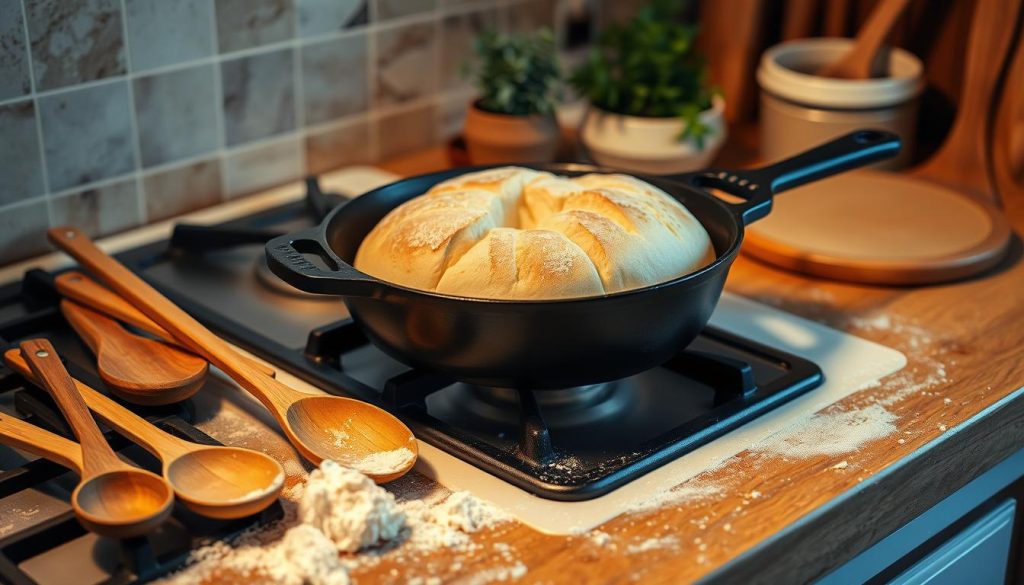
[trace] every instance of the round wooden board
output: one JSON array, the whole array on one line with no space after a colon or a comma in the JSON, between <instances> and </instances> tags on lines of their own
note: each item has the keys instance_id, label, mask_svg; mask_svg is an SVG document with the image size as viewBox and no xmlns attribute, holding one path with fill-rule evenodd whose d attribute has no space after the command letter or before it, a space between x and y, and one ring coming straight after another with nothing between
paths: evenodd
<instances>
[{"instance_id":1,"label":"round wooden board","mask_svg":"<svg viewBox=\"0 0 1024 585\"><path fill-rule=\"evenodd\" d=\"M743 249L752 256L783 268L821 277L864 283L900 285L938 283L971 276L992 267L1001 260L1008 248L1011 231L1002 212L990 205L965 196L945 186L912 176L871 170L860 170L785 192L774 200L772 214L749 228Z\"/></svg>"}]
</instances>

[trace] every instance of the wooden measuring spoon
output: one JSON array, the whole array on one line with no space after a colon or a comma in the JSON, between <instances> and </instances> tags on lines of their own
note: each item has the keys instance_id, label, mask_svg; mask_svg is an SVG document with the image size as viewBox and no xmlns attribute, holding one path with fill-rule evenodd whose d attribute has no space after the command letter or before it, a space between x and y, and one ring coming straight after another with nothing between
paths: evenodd
<instances>
[{"instance_id":1,"label":"wooden measuring spoon","mask_svg":"<svg viewBox=\"0 0 1024 585\"><path fill-rule=\"evenodd\" d=\"M76 388L90 409L109 425L142 446L161 460L163 476L173 487L176 497L192 510L204 516L221 519L242 518L263 510L275 501L283 488L285 476L283 468L277 461L261 452L237 447L202 445L186 441L161 430L131 411L76 379L72 379ZM4 355L4 361L13 370L38 384L39 381L17 349L10 349Z\"/></svg>"},{"instance_id":2,"label":"wooden measuring spoon","mask_svg":"<svg viewBox=\"0 0 1024 585\"><path fill-rule=\"evenodd\" d=\"M36 339L20 343L21 353L40 385L51 394L80 442L82 459L81 481L72 493L71 504L79 520L87 529L101 535L120 538L142 535L157 527L170 515L173 502L173 490L166 480L148 471L131 466L121 461L107 443L51 344L46 339Z\"/></svg>"},{"instance_id":3,"label":"wooden measuring spoon","mask_svg":"<svg viewBox=\"0 0 1024 585\"><path fill-rule=\"evenodd\" d=\"M818 76L848 79L863 79L886 76L888 67L883 58L886 53L879 51L895 24L911 0L880 0L858 33L853 47L838 60L825 66L817 72Z\"/></svg>"},{"instance_id":4,"label":"wooden measuring spoon","mask_svg":"<svg viewBox=\"0 0 1024 585\"><path fill-rule=\"evenodd\" d=\"M84 232L71 226L50 228L48 235L51 242L74 258L121 296L179 339L184 340L258 399L273 415L289 440L303 457L317 464L327 458L361 471L379 483L396 479L412 469L417 453L417 443L410 430L399 420L388 412L362 401L334 396L314 395L299 392L276 380L263 375L229 345L117 261L95 246ZM383 454L392 455L397 464L387 471L368 467L370 458L378 458Z\"/></svg>"},{"instance_id":5,"label":"wooden measuring spoon","mask_svg":"<svg viewBox=\"0 0 1024 585\"><path fill-rule=\"evenodd\" d=\"M61 295L116 320L129 324L166 342L186 349L188 346L174 339L173 335L147 317L141 312L116 294L78 271L68 271L56 276L54 280L56 288ZM256 360L251 360L252 365L273 378L276 374L274 369Z\"/></svg>"},{"instance_id":6,"label":"wooden measuring spoon","mask_svg":"<svg viewBox=\"0 0 1024 585\"><path fill-rule=\"evenodd\" d=\"M64 298L59 305L63 315L96 356L98 373L113 393L126 401L142 405L164 405L181 401L195 394L204 382L208 371L208 363L200 357L163 342L133 334L122 327L118 322Z\"/></svg>"}]
</instances>

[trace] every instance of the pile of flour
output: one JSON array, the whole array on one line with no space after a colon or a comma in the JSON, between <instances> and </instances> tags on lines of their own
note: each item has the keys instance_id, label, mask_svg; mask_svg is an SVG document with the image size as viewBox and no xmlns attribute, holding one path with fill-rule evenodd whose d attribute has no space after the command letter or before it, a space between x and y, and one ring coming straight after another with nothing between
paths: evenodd
<instances>
[{"instance_id":1,"label":"pile of flour","mask_svg":"<svg viewBox=\"0 0 1024 585\"><path fill-rule=\"evenodd\" d=\"M288 527L281 538L266 542L273 529L241 538L233 547L220 541L194 552L192 565L163 582L178 585L193 585L205 581L217 581L220 574L259 575L285 585L345 585L349 583L347 566L357 566L363 562L371 562L382 554L381 546L425 552L441 548L466 549L471 546L469 534L509 519L506 514L464 492L454 492L432 501L414 500L399 503L391 493L380 487L360 472L331 461L325 461L311 473L303 489L292 492L299 495L296 512L276 530Z\"/></svg>"}]
</instances>

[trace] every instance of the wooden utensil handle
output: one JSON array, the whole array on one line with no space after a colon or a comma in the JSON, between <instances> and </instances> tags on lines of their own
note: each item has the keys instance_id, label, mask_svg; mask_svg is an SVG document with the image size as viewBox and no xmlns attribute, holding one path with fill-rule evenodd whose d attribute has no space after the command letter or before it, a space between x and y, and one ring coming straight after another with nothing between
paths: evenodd
<instances>
[{"instance_id":1,"label":"wooden utensil handle","mask_svg":"<svg viewBox=\"0 0 1024 585\"><path fill-rule=\"evenodd\" d=\"M188 451L188 446L184 441L164 432L133 412L80 381L71 377L76 389L90 409L109 425L145 448L160 459ZM17 349L11 349L4 353L4 362L12 369L36 384L41 383Z\"/></svg>"},{"instance_id":2,"label":"wooden utensil handle","mask_svg":"<svg viewBox=\"0 0 1024 585\"><path fill-rule=\"evenodd\" d=\"M285 412L291 403L304 396L260 372L243 356L189 315L124 266L98 248L85 233L72 226L50 228L47 235L52 243L75 259L107 284L110 288L180 340L186 343L235 380L264 404L275 416L282 426L286 426Z\"/></svg>"},{"instance_id":3,"label":"wooden utensil handle","mask_svg":"<svg viewBox=\"0 0 1024 585\"><path fill-rule=\"evenodd\" d=\"M63 299L60 304L60 308L67 321L94 353L98 352L100 346L105 337L115 336L119 334L120 325L116 322L102 314L95 312L67 299Z\"/></svg>"},{"instance_id":4,"label":"wooden utensil handle","mask_svg":"<svg viewBox=\"0 0 1024 585\"><path fill-rule=\"evenodd\" d=\"M78 444L24 421L4 413L0 413L0 443L37 455L55 462L76 472L81 475L83 471L81 448ZM10 350L16 352L19 350Z\"/></svg>"},{"instance_id":5,"label":"wooden utensil handle","mask_svg":"<svg viewBox=\"0 0 1024 585\"><path fill-rule=\"evenodd\" d=\"M83 472L85 476L90 476L120 467L121 463L102 435L82 397L79 393L51 343L45 339L34 339L20 343L21 354L38 381L52 396L73 430L81 445L83 458Z\"/></svg>"},{"instance_id":6,"label":"wooden utensil handle","mask_svg":"<svg viewBox=\"0 0 1024 585\"><path fill-rule=\"evenodd\" d=\"M61 295L112 318L127 323L160 339L198 354L200 353L186 343L177 339L169 332L144 314L121 297L80 272L70 271L58 275L55 279L56 288ZM276 370L256 360L249 360L251 365L271 377L276 377Z\"/></svg>"}]
</instances>

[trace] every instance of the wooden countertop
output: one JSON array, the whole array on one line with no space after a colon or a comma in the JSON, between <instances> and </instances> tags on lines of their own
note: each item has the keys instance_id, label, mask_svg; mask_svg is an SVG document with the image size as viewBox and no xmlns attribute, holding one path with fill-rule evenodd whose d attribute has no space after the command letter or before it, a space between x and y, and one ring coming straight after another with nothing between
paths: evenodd
<instances>
[{"instance_id":1,"label":"wooden countertop","mask_svg":"<svg viewBox=\"0 0 1024 585\"><path fill-rule=\"evenodd\" d=\"M1024 326L1024 266L1018 239L1007 261L980 279L947 285L918 288L869 287L817 280L776 270L745 257L738 258L727 283L728 290L900 350L908 356L907 368L825 410L855 410L879 402L894 415L897 431L836 456L787 457L745 451L718 468L687 481L684 485L716 485L718 492L656 510L620 516L599 528L611 537L604 545L587 535L562 537L544 535L514 522L475 534L476 553L441 551L361 564L350 572L356 583L457 582L469 583L514 580L502 569L521 562L528 570L521 580L528 583L675 583L699 580L750 583L803 582L823 575L914 518L1024 445L1024 399L1002 400L1024 386ZM439 147L383 163L385 169L407 176L450 166L446 148ZM739 167L753 160L753 133L738 133L718 164ZM1019 193L1006 205L1015 230L1024 229L1024 194ZM651 538L666 538L671 546L635 547ZM252 576L238 581L253 584Z\"/></svg>"},{"instance_id":2,"label":"wooden countertop","mask_svg":"<svg viewBox=\"0 0 1024 585\"><path fill-rule=\"evenodd\" d=\"M732 582L801 582L826 574L1024 446L1024 399L1002 400L1024 386L1024 268L1019 237L1009 256L998 268L980 278L942 286L903 288L861 286L813 279L777 270L742 256L735 263L726 286L728 290L900 350L908 356L908 366L876 386L855 393L832 408L853 409L881 401L895 415L898 432L869 443L856 452L796 459L743 453L717 469L688 481L728 487L719 494L652 512L622 516L601 527L620 545L602 548L583 537L549 537L519 525L494 537L484 534L480 541L496 538L512 546L529 570L523 581L534 583L622 582L673 583L707 578ZM449 167L446 149L440 147L382 164L383 168L404 176ZM754 161L754 132L739 132L731 148L720 157L719 166L742 166ZM1005 196L1007 211L1016 232L1024 231L1024 192ZM674 535L679 545L628 554L625 544ZM352 576L383 576L388 571L382 566Z\"/></svg>"}]
</instances>

